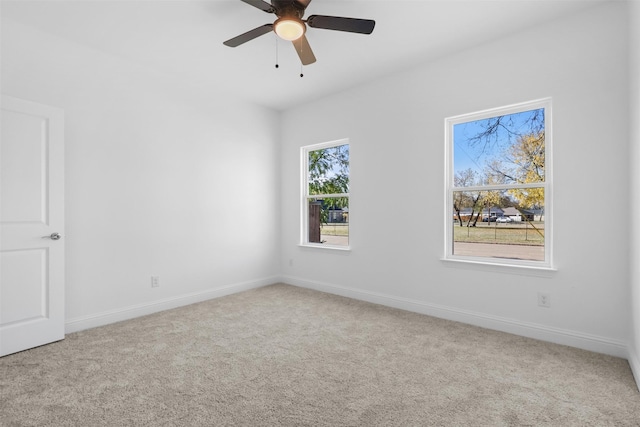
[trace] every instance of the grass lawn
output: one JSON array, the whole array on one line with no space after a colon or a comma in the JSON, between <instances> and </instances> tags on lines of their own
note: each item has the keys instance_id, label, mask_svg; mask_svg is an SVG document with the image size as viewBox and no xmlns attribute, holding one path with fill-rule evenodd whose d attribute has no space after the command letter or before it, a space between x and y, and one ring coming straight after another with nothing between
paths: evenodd
<instances>
[{"instance_id":1,"label":"grass lawn","mask_svg":"<svg viewBox=\"0 0 640 427\"><path fill-rule=\"evenodd\" d=\"M467 227L465 223L461 228L459 223L454 223L454 242L492 243L509 244L544 246L544 223L535 223L535 230L531 224L523 223L516 223L498 224L494 223L478 225L475 227Z\"/></svg>"},{"instance_id":2,"label":"grass lawn","mask_svg":"<svg viewBox=\"0 0 640 427\"><path fill-rule=\"evenodd\" d=\"M349 236L349 230L348 223L332 223L328 224L321 224L321 235L340 236Z\"/></svg>"},{"instance_id":3,"label":"grass lawn","mask_svg":"<svg viewBox=\"0 0 640 427\"><path fill-rule=\"evenodd\" d=\"M465 223L461 228L457 222L454 227L454 242L494 243L544 246L544 223L534 223L535 229L531 224L523 223L498 224L494 223L486 224L487 223L479 224L475 227L467 227ZM349 230L348 223L321 224L321 235L330 236L349 236Z\"/></svg>"}]
</instances>

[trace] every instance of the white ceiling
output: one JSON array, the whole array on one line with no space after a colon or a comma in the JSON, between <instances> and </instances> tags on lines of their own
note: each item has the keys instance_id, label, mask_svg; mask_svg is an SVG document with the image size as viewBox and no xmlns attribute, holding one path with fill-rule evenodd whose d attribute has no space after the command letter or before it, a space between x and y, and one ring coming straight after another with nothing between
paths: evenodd
<instances>
[{"instance_id":1,"label":"white ceiling","mask_svg":"<svg viewBox=\"0 0 640 427\"><path fill-rule=\"evenodd\" d=\"M230 93L261 105L282 110L384 75L498 38L592 6L601 0L312 0L305 16L316 14L372 19L377 23L372 36L309 28L307 35L318 61L303 68L304 78L300 78L301 65L293 47L288 42L276 41L275 35L267 34L236 48L225 47L222 42L263 24L273 22L275 17L238 0L52 0L44 1L2 0L2 18L14 20L185 79L212 94ZM276 45L278 46L279 68L275 69Z\"/></svg>"}]
</instances>

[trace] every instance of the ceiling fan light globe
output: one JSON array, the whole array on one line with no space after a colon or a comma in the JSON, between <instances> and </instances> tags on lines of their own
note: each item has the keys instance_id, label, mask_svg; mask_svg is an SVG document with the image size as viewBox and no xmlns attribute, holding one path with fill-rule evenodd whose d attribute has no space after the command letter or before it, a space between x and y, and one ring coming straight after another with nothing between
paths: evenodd
<instances>
[{"instance_id":1,"label":"ceiling fan light globe","mask_svg":"<svg viewBox=\"0 0 640 427\"><path fill-rule=\"evenodd\" d=\"M274 24L274 30L279 37L285 40L289 41L293 41L298 39L304 35L306 28L302 21L289 18L282 18L277 20Z\"/></svg>"}]
</instances>

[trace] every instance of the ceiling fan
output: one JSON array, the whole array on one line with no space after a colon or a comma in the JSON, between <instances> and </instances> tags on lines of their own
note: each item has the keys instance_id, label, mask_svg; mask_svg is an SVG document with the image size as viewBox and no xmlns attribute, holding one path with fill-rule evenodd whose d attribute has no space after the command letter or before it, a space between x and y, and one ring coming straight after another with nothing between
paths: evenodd
<instances>
[{"instance_id":1,"label":"ceiling fan","mask_svg":"<svg viewBox=\"0 0 640 427\"><path fill-rule=\"evenodd\" d=\"M273 24L266 24L249 31L226 41L222 44L231 47L236 47L267 33L274 31L280 38L292 42L298 54L303 65L308 65L314 63L316 59L305 35L307 27L341 31L364 34L371 34L375 26L375 20L317 15L312 15L303 21L304 13L311 0L271 0L271 4L261 0L240 0L250 5L269 13L273 13L278 17Z\"/></svg>"}]
</instances>

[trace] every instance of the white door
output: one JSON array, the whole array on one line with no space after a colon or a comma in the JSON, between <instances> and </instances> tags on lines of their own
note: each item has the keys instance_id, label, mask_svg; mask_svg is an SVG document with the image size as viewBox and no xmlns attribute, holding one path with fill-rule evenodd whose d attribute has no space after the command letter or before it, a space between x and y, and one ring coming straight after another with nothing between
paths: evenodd
<instances>
[{"instance_id":1,"label":"white door","mask_svg":"<svg viewBox=\"0 0 640 427\"><path fill-rule=\"evenodd\" d=\"M64 118L62 110L2 95L1 102L0 171L0 357L64 338L64 239L64 200Z\"/></svg>"}]
</instances>

